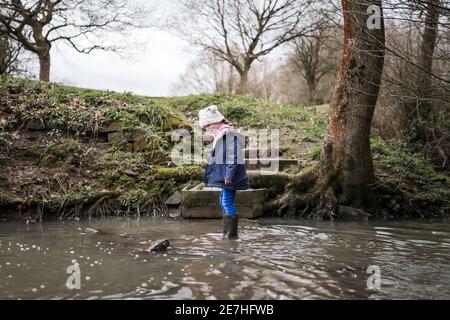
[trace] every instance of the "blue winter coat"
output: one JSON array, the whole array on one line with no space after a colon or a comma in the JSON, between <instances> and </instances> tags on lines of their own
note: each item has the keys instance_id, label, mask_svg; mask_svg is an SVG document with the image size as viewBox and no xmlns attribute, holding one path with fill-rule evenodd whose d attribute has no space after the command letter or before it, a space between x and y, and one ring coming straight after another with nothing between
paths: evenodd
<instances>
[{"instance_id":1,"label":"blue winter coat","mask_svg":"<svg viewBox=\"0 0 450 320\"><path fill-rule=\"evenodd\" d=\"M243 155L243 150L245 147L245 136L234 130L227 130L225 134L218 139L210 154L207 165L205 170L204 181L207 186L222 188L229 190L245 190L250 188L249 181L245 167L245 163ZM232 180L231 184L225 186L224 180Z\"/></svg>"}]
</instances>

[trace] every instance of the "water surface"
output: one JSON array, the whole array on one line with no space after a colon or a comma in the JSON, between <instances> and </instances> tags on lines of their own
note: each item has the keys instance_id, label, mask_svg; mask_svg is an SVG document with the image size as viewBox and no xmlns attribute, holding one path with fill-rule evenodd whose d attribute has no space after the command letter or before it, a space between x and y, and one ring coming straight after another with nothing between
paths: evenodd
<instances>
[{"instance_id":1,"label":"water surface","mask_svg":"<svg viewBox=\"0 0 450 320\"><path fill-rule=\"evenodd\" d=\"M220 220L192 221L112 218L107 220L33 223L17 222L0 224L0 299L450 299L450 224L444 222L403 222L338 223L264 219L257 222L241 220L240 225L240 239L236 241L222 241L220 232L222 225ZM136 253L134 248L140 241L170 238L173 249L163 253ZM67 268L75 262L79 264L81 272L81 290L70 290L66 288ZM381 273L381 289L367 288L368 266L378 266ZM86 227L107 230L108 234L87 235L82 232ZM119 235L127 233L128 239Z\"/></svg>"}]
</instances>

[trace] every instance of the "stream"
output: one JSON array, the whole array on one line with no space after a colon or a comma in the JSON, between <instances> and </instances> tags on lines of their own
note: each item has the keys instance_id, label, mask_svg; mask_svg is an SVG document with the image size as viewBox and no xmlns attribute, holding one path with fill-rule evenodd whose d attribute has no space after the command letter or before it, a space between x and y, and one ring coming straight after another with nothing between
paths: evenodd
<instances>
[{"instance_id":1,"label":"stream","mask_svg":"<svg viewBox=\"0 0 450 320\"><path fill-rule=\"evenodd\" d=\"M445 221L404 221L352 223L348 222L320 222L280 219L240 220L240 240L224 242L221 237L222 220L203 220L199 221L110 218L102 220L50 221L40 223L0 222L0 299L450 299L450 224ZM144 240L170 239L171 249L158 253L135 252L135 246ZM66 269L76 263L80 266L80 288L71 290L65 284L70 275ZM87 228L102 230L107 234L87 234L83 232Z\"/></svg>"}]
</instances>

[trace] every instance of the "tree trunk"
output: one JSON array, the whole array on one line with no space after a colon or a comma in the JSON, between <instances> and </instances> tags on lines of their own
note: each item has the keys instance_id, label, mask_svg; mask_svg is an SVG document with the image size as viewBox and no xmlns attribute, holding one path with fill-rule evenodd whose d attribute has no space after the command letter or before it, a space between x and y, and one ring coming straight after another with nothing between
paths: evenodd
<instances>
[{"instance_id":1,"label":"tree trunk","mask_svg":"<svg viewBox=\"0 0 450 320\"><path fill-rule=\"evenodd\" d=\"M38 53L40 69L39 76L40 81L47 82L51 81L50 80L50 68L51 64L50 55L50 48L47 49L49 50L44 50Z\"/></svg>"},{"instance_id":2,"label":"tree trunk","mask_svg":"<svg viewBox=\"0 0 450 320\"><path fill-rule=\"evenodd\" d=\"M366 12L369 6L376 5L381 9L381 0L352 1L348 0L342 0L344 15L344 52L340 70L337 77L337 81L332 99L322 156L319 166L319 181L324 184L326 189L336 196L338 203L363 208L370 205L370 192L369 187L374 181L374 171L370 145L371 124L378 97L384 63L384 56L385 36L383 15L381 14L381 28L370 30L367 25L369 16Z\"/></svg>"},{"instance_id":3,"label":"tree trunk","mask_svg":"<svg viewBox=\"0 0 450 320\"><path fill-rule=\"evenodd\" d=\"M44 33L44 26L40 23L36 23L32 25L33 32L33 36L35 40L36 45L38 49L34 52L38 55L40 68L39 75L39 80L45 82L50 82L50 68L51 62L50 57L51 43L45 38Z\"/></svg>"},{"instance_id":4,"label":"tree trunk","mask_svg":"<svg viewBox=\"0 0 450 320\"><path fill-rule=\"evenodd\" d=\"M308 105L311 106L315 105L316 99L317 81L312 77L311 78L307 80L308 92Z\"/></svg>"},{"instance_id":5,"label":"tree trunk","mask_svg":"<svg viewBox=\"0 0 450 320\"><path fill-rule=\"evenodd\" d=\"M8 68L7 66L8 46L8 40L6 36L2 34L0 34L0 75L4 74L6 73Z\"/></svg>"},{"instance_id":6,"label":"tree trunk","mask_svg":"<svg viewBox=\"0 0 450 320\"><path fill-rule=\"evenodd\" d=\"M430 120L432 91L432 83L430 74L432 73L433 59L436 43L438 37L439 9L439 0L429 0L427 8L424 31L420 48L420 54L418 64L419 69L415 79L415 85L417 96L417 100L407 104L406 109L408 122L411 127L412 135L411 135L414 141L419 140L426 141L426 134L422 128L421 130L420 122Z\"/></svg>"},{"instance_id":7,"label":"tree trunk","mask_svg":"<svg viewBox=\"0 0 450 320\"><path fill-rule=\"evenodd\" d=\"M240 73L240 78L239 89L238 94L242 95L246 95L247 94L248 76L248 70L245 70Z\"/></svg>"},{"instance_id":8,"label":"tree trunk","mask_svg":"<svg viewBox=\"0 0 450 320\"><path fill-rule=\"evenodd\" d=\"M233 93L235 92L234 85L234 69L233 65L229 64L228 74L227 85L227 93Z\"/></svg>"}]
</instances>

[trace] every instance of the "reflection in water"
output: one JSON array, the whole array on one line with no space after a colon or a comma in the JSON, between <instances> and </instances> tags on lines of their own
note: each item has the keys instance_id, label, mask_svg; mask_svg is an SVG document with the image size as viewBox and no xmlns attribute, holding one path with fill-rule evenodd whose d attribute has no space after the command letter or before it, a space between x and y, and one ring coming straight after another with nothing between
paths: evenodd
<instances>
[{"instance_id":1,"label":"reflection in water","mask_svg":"<svg viewBox=\"0 0 450 320\"><path fill-rule=\"evenodd\" d=\"M47 222L42 224L8 223L0 224L0 298L7 299L274 299L416 299L450 299L450 225L443 222L388 222L354 223L311 222L288 220L261 220L257 223L243 220L240 224L240 240L224 242L221 238L221 221L183 221L110 219L101 221L59 222ZM134 248L140 241L170 238L173 249L162 253L135 253ZM74 259L79 263L81 272L81 290L66 289L67 269ZM381 268L381 290L367 290L367 269L371 264ZM87 227L104 230L106 234L84 234L80 231ZM119 236L126 233L128 237Z\"/></svg>"}]
</instances>

